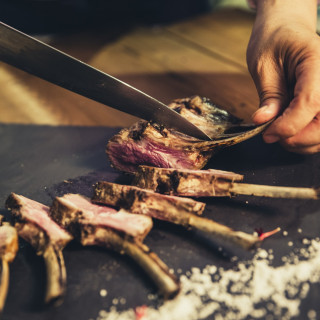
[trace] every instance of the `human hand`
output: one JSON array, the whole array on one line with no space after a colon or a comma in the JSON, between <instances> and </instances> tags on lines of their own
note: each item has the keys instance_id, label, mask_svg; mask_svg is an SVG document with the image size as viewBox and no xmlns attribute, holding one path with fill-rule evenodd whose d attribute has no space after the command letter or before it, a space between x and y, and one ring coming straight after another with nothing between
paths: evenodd
<instances>
[{"instance_id":1,"label":"human hand","mask_svg":"<svg viewBox=\"0 0 320 320\"><path fill-rule=\"evenodd\" d=\"M274 118L275 119L265 132L263 137L266 143L280 142L287 150L299 153L315 153L320 151L320 39L315 30L316 22L316 1L284 0L271 2L257 0L257 15L247 52L247 59L248 67L257 88L260 99L260 108L253 116L253 121L257 124L264 123Z\"/></svg>"}]
</instances>

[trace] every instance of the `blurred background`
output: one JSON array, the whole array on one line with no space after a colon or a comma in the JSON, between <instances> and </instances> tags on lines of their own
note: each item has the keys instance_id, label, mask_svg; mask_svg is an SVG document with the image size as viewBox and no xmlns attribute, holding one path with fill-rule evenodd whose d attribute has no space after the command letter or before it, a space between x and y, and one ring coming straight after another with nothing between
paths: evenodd
<instances>
[{"instance_id":1,"label":"blurred background","mask_svg":"<svg viewBox=\"0 0 320 320\"><path fill-rule=\"evenodd\" d=\"M255 87L247 70L245 53L255 15L249 11L246 0L4 0L0 0L0 20L53 46L99 69L128 83L167 104L174 99L197 95L207 97L234 114L248 121L258 106L258 101ZM53 125L118 126L127 126L134 122L136 118L105 106L54 85L0 62L0 123L38 124Z\"/></svg>"},{"instance_id":2,"label":"blurred background","mask_svg":"<svg viewBox=\"0 0 320 320\"><path fill-rule=\"evenodd\" d=\"M0 3L0 20L25 32L32 33L53 33L68 30L77 30L90 27L114 27L121 24L129 25L136 24L151 24L166 23L187 18L199 14L209 11L221 1L209 0L133 0L56 0L2 0Z\"/></svg>"}]
</instances>

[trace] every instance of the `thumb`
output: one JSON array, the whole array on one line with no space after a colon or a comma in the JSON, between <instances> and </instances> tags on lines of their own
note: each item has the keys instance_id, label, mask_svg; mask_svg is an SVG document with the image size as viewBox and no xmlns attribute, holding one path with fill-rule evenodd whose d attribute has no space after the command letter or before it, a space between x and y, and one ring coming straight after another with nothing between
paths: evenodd
<instances>
[{"instance_id":1,"label":"thumb","mask_svg":"<svg viewBox=\"0 0 320 320\"><path fill-rule=\"evenodd\" d=\"M273 67L266 65L263 69L256 73L256 76L252 76L254 81L257 89L260 100L260 107L252 116L253 122L257 124L261 124L266 122L278 116L288 103L288 95L284 78L284 71L277 70Z\"/></svg>"}]
</instances>

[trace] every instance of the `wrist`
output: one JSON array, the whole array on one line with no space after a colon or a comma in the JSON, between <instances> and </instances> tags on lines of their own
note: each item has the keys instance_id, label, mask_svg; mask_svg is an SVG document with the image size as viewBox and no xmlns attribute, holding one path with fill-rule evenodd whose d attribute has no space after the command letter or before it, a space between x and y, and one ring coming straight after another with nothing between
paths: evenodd
<instances>
[{"instance_id":1,"label":"wrist","mask_svg":"<svg viewBox=\"0 0 320 320\"><path fill-rule=\"evenodd\" d=\"M302 25L308 28L313 31L316 31L317 19L317 5L320 1L320 0L303 0L305 1L297 0L252 0L248 2L255 5L256 13L256 21L258 20L268 22L269 26L271 21L275 26L280 24L283 25L287 23L294 23L297 25Z\"/></svg>"}]
</instances>

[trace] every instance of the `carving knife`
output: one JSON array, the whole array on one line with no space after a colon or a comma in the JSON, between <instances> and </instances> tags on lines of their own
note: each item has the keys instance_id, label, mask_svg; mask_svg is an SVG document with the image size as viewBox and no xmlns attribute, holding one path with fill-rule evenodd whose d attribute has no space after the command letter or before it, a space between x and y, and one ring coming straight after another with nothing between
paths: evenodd
<instances>
[{"instance_id":1,"label":"carving knife","mask_svg":"<svg viewBox=\"0 0 320 320\"><path fill-rule=\"evenodd\" d=\"M211 140L205 133L179 114L162 103L148 95L126 83L62 52L1 22L0 23L0 60L15 67L69 90L124 112L149 121L150 120L194 137L205 140Z\"/></svg>"}]
</instances>

